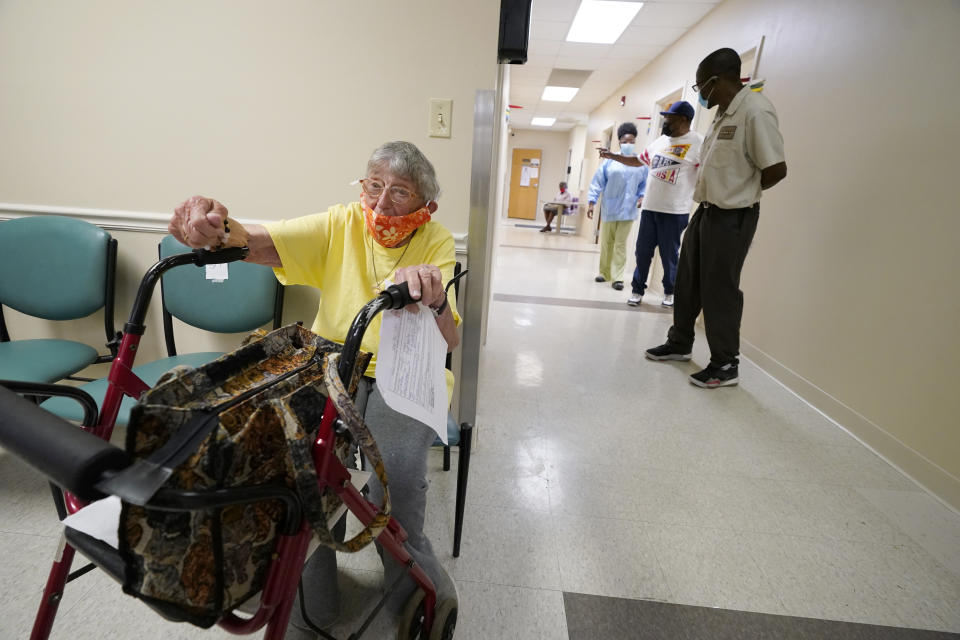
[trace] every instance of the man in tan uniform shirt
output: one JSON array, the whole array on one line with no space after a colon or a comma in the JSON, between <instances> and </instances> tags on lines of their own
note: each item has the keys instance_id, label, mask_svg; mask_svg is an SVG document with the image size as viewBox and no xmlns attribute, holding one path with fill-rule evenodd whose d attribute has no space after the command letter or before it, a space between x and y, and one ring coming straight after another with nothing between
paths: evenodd
<instances>
[{"instance_id":1,"label":"man in tan uniform shirt","mask_svg":"<svg viewBox=\"0 0 960 640\"><path fill-rule=\"evenodd\" d=\"M786 165L776 111L768 99L744 86L740 80L741 61L735 50L726 48L711 53L698 66L694 90L700 93L700 105L706 108L720 107L704 142L694 200L700 203L686 231L681 248L675 291L674 321L665 344L646 350L646 356L653 360L690 360L694 337L694 322L702 309L712 359L706 368L690 376L690 382L705 389L738 384L739 332L743 306L743 295L739 287L741 271L758 222L761 191L775 185L786 176Z\"/></svg>"}]
</instances>

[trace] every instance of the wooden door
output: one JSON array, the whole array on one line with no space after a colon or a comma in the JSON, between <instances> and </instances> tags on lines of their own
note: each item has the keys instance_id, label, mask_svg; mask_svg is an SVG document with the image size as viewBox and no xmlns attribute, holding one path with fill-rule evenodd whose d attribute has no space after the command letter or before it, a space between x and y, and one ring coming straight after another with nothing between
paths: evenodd
<instances>
[{"instance_id":1,"label":"wooden door","mask_svg":"<svg viewBox=\"0 0 960 640\"><path fill-rule=\"evenodd\" d=\"M508 217L535 220L537 215L538 191L540 170L541 150L537 149L513 149Z\"/></svg>"}]
</instances>

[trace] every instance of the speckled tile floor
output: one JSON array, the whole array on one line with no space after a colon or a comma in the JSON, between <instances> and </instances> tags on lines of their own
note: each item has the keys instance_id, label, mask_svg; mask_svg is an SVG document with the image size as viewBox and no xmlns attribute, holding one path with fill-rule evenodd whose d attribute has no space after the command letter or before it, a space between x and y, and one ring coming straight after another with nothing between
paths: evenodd
<instances>
[{"instance_id":1,"label":"speckled tile floor","mask_svg":"<svg viewBox=\"0 0 960 640\"><path fill-rule=\"evenodd\" d=\"M960 633L960 518L752 364L742 362L739 387L707 391L689 385L686 376L708 360L701 336L692 363L654 363L643 359L643 349L661 342L671 321L654 292L637 308L626 307L627 294L595 282L596 247L576 238L507 227L500 229L487 341L481 362L476 441L471 467L461 558L450 557L456 473L441 471L439 452L433 452L428 529L440 556L458 584L462 606L456 637L466 640L521 638L567 640L564 593ZM0 640L26 638L57 539L57 525L46 484L9 455L0 452ZM207 631L165 622L101 575L90 574L69 587L52 638L214 639L230 637L218 629ZM343 571L361 598L375 590L380 580L373 551L343 560ZM608 602L616 616L618 599Z\"/></svg>"}]
</instances>

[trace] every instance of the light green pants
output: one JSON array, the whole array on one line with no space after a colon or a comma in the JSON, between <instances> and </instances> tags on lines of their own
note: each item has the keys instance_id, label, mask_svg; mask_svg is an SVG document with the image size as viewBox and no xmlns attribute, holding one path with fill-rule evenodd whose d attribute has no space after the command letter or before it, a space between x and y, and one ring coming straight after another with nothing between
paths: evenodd
<instances>
[{"instance_id":1,"label":"light green pants","mask_svg":"<svg viewBox=\"0 0 960 640\"><path fill-rule=\"evenodd\" d=\"M599 273L608 281L622 281L626 258L626 242L634 221L630 220L609 222L603 221L601 225L601 247Z\"/></svg>"}]
</instances>

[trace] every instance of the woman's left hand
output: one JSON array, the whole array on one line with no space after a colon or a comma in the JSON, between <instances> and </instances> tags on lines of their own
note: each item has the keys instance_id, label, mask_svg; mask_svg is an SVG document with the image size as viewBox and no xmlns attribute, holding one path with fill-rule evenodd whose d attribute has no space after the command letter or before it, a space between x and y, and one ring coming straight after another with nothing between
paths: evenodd
<instances>
[{"instance_id":1,"label":"woman's left hand","mask_svg":"<svg viewBox=\"0 0 960 640\"><path fill-rule=\"evenodd\" d=\"M426 305L435 309L441 306L445 297L441 271L438 267L428 264L415 265L417 266L403 267L396 270L394 280L396 284L407 282L411 297L422 302ZM414 304L404 307L409 311L418 313L418 306Z\"/></svg>"}]
</instances>

